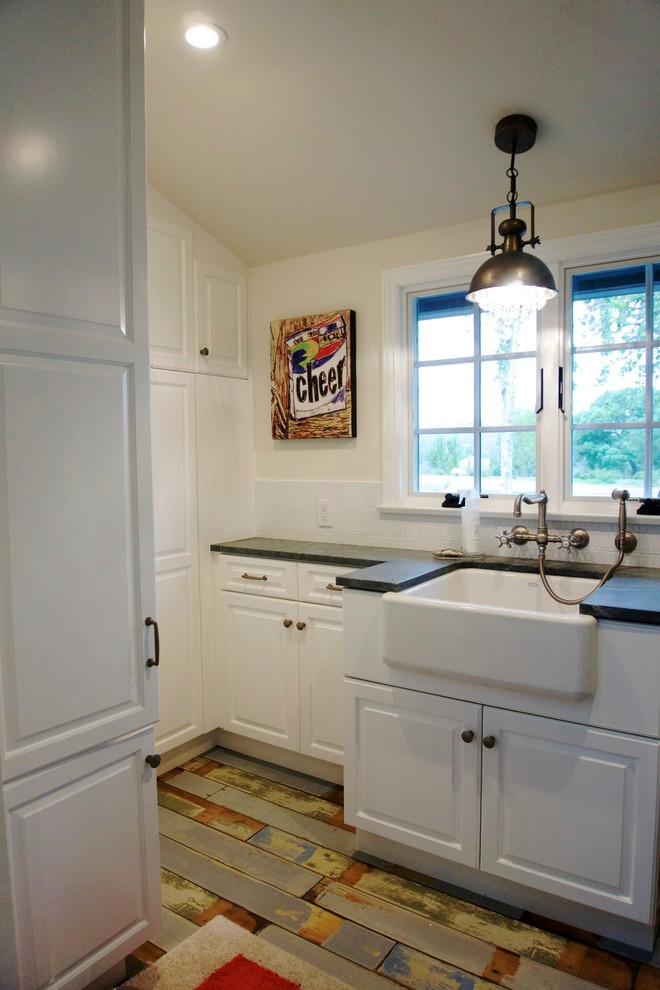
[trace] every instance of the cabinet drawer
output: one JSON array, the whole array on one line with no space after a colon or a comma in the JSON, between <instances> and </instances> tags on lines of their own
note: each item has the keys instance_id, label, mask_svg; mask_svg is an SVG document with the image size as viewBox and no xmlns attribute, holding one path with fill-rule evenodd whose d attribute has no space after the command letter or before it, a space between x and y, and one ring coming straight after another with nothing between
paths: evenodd
<instances>
[{"instance_id":1,"label":"cabinet drawer","mask_svg":"<svg viewBox=\"0 0 660 990\"><path fill-rule=\"evenodd\" d=\"M342 590L336 583L336 577L357 569L353 567L343 567L334 565L307 563L299 563L298 568L298 596L300 601L342 607Z\"/></svg>"},{"instance_id":2,"label":"cabinet drawer","mask_svg":"<svg viewBox=\"0 0 660 990\"><path fill-rule=\"evenodd\" d=\"M295 600L297 596L297 566L295 562L262 557L234 556L221 554L218 561L220 572L220 587L224 590L235 591L265 597L290 599Z\"/></svg>"}]
</instances>

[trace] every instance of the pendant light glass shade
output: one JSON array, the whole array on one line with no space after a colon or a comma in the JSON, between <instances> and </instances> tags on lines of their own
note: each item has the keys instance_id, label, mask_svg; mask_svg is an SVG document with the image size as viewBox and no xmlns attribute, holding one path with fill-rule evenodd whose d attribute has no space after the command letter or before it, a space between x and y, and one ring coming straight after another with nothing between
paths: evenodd
<instances>
[{"instance_id":1,"label":"pendant light glass shade","mask_svg":"<svg viewBox=\"0 0 660 990\"><path fill-rule=\"evenodd\" d=\"M534 255L527 253L520 247L491 257L481 265L473 277L467 297L469 301L477 303L482 310L500 316L511 316L516 309L527 312L535 312L543 308L548 301L557 295L556 285L551 272L542 260Z\"/></svg>"},{"instance_id":2,"label":"pendant light glass shade","mask_svg":"<svg viewBox=\"0 0 660 990\"><path fill-rule=\"evenodd\" d=\"M511 163L506 175L510 178L510 188L507 198L507 205L495 208L491 213L491 242L487 249L492 256L479 267L472 280L467 299L498 318L509 319L535 313L557 294L554 278L546 264L533 254L523 252L526 246L535 247L541 240L535 235L533 203L528 202L517 204L515 154L526 151L534 145L536 136L536 123L530 118L523 115L512 115L501 120L496 127L495 142L499 150L511 152ZM531 212L531 238L524 240L527 226L516 214L517 205L529 207ZM508 209L508 217L499 224L498 231L504 241L496 246L494 236L495 214Z\"/></svg>"}]
</instances>

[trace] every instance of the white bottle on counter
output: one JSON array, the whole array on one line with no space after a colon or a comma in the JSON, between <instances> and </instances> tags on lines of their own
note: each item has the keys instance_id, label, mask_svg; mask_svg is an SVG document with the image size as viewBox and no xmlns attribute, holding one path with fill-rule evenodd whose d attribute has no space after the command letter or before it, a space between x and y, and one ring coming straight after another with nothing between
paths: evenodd
<instances>
[{"instance_id":1,"label":"white bottle on counter","mask_svg":"<svg viewBox=\"0 0 660 990\"><path fill-rule=\"evenodd\" d=\"M463 548L468 555L481 555L480 514L478 505L479 495L475 490L470 490L465 493L465 504L461 511L462 534L463 542Z\"/></svg>"}]
</instances>

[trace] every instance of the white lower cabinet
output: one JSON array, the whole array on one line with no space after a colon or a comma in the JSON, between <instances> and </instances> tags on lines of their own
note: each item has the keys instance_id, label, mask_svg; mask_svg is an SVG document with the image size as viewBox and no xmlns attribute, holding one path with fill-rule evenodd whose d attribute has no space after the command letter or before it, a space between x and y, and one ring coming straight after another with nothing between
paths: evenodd
<instances>
[{"instance_id":1,"label":"white lower cabinet","mask_svg":"<svg viewBox=\"0 0 660 990\"><path fill-rule=\"evenodd\" d=\"M16 932L16 986L25 987L83 987L120 961L157 928L160 911L159 875L156 808L156 773L144 762L154 751L153 729L148 729L111 742L9 783L4 789L4 806L10 881L13 892L13 917L3 921Z\"/></svg>"},{"instance_id":2,"label":"white lower cabinet","mask_svg":"<svg viewBox=\"0 0 660 990\"><path fill-rule=\"evenodd\" d=\"M220 556L217 610L217 638L220 674L219 689L220 727L247 737L335 763L343 761L343 637L340 589L334 585L334 577L350 568L302 564L265 558Z\"/></svg>"},{"instance_id":3,"label":"white lower cabinet","mask_svg":"<svg viewBox=\"0 0 660 990\"><path fill-rule=\"evenodd\" d=\"M370 683L347 681L347 727L355 741L355 761L345 766L346 806L351 809L350 823L373 833L470 866L478 866L479 819L481 766L477 740L481 721L480 706L403 689ZM475 740L469 745L463 741L462 734Z\"/></svg>"},{"instance_id":4,"label":"white lower cabinet","mask_svg":"<svg viewBox=\"0 0 660 990\"><path fill-rule=\"evenodd\" d=\"M366 831L521 884L646 924L651 923L656 877L656 828L643 809L658 806L659 743L655 740L445 698L397 687L346 680L348 734L356 757L345 770L347 821Z\"/></svg>"},{"instance_id":5,"label":"white lower cabinet","mask_svg":"<svg viewBox=\"0 0 660 990\"><path fill-rule=\"evenodd\" d=\"M658 804L659 743L655 740L502 710L484 708L483 741L494 740L494 747L483 751L481 868L498 876L644 923L651 923L656 871L656 823L646 812Z\"/></svg>"}]
</instances>

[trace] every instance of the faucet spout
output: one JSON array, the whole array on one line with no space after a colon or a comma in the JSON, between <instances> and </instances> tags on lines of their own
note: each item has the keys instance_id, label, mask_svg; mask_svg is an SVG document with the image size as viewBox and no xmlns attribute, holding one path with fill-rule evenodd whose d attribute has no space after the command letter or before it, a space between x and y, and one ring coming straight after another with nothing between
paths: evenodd
<instances>
[{"instance_id":1,"label":"faucet spout","mask_svg":"<svg viewBox=\"0 0 660 990\"><path fill-rule=\"evenodd\" d=\"M521 515L521 509L522 503L529 504L534 504L538 506L538 514L537 533L534 537L540 549L545 547L548 542L547 511L547 506L549 498L547 493L543 488L534 494L519 494L515 499L513 513L514 518L519 518Z\"/></svg>"}]
</instances>

